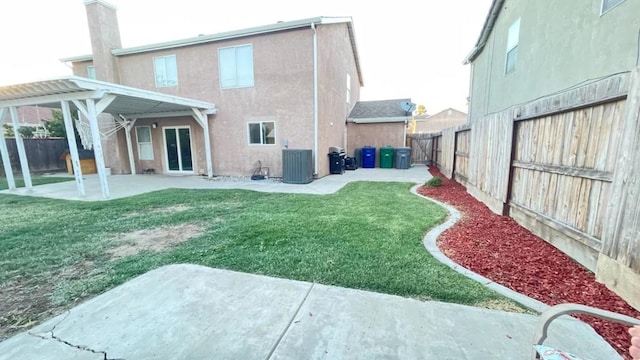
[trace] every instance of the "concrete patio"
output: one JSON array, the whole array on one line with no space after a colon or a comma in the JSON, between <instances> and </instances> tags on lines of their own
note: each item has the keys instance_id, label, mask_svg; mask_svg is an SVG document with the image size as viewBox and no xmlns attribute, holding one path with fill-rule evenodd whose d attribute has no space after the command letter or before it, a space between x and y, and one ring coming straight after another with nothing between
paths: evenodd
<instances>
[{"instance_id":1,"label":"concrete patio","mask_svg":"<svg viewBox=\"0 0 640 360\"><path fill-rule=\"evenodd\" d=\"M146 273L24 333L15 336L0 343L0 359L50 360L57 359L314 359L526 359L530 356L532 339L537 318L533 316L431 301L426 302L384 294L209 268L195 265L170 265ZM553 322L547 344L595 359L619 359L617 353L588 326L572 318L564 318Z\"/></svg>"},{"instance_id":2,"label":"concrete patio","mask_svg":"<svg viewBox=\"0 0 640 360\"><path fill-rule=\"evenodd\" d=\"M423 183L432 177L425 166L417 165L407 169L383 169L377 168L348 171L341 175L330 175L314 181L308 184L287 184L271 179L254 181L247 178L230 178L226 177L209 179L201 176L174 176L154 174L126 175L113 175L108 177L110 199L116 199L169 188L208 189L241 189L265 192L291 193L326 194L334 193L351 181L377 181ZM83 177L86 190L86 197L79 197L75 181L50 184L36 186L30 191L24 188L0 191L0 193L61 199L87 201L105 201L102 195L98 175L92 174ZM64 174L56 176L69 176Z\"/></svg>"}]
</instances>

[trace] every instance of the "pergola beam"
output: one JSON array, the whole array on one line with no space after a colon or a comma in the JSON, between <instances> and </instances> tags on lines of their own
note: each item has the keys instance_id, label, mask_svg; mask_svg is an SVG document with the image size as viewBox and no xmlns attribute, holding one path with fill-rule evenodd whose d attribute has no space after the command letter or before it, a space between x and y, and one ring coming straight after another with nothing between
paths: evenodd
<instances>
[{"instance_id":1,"label":"pergola beam","mask_svg":"<svg viewBox=\"0 0 640 360\"><path fill-rule=\"evenodd\" d=\"M33 97L11 100L6 100L2 101L2 106L11 107L11 106L15 107L55 103L59 103L60 101L81 100L92 98L101 98L105 95L105 91L84 91L82 92L76 92L64 94L47 95L43 96Z\"/></svg>"},{"instance_id":2,"label":"pergola beam","mask_svg":"<svg viewBox=\"0 0 640 360\"><path fill-rule=\"evenodd\" d=\"M14 136L16 143L19 158L24 181L27 191L31 191L33 187L27 158L23 140L21 135L19 131L20 128L19 119L16 107L9 107L9 111L10 113L14 131Z\"/></svg>"},{"instance_id":3,"label":"pergola beam","mask_svg":"<svg viewBox=\"0 0 640 360\"><path fill-rule=\"evenodd\" d=\"M62 101L61 106L67 138L70 153L72 160L72 164L74 172L75 178L76 183L79 195L82 197L86 196L82 175L78 150L74 131L72 121L71 113L68 101Z\"/></svg>"},{"instance_id":4,"label":"pergola beam","mask_svg":"<svg viewBox=\"0 0 640 360\"><path fill-rule=\"evenodd\" d=\"M4 119L7 113L8 108L4 107L0 109L0 156L1 154L4 169L7 180L8 186L10 190L15 190L16 188L15 180L13 174L13 170L11 166L6 140L4 134L4 130L2 126L4 123Z\"/></svg>"}]
</instances>

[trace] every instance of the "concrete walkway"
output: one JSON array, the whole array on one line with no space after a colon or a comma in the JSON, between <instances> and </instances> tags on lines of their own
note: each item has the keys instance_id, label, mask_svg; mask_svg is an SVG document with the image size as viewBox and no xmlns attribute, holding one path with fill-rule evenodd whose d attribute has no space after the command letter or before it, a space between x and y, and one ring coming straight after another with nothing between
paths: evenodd
<instances>
[{"instance_id":1,"label":"concrete walkway","mask_svg":"<svg viewBox=\"0 0 640 360\"><path fill-rule=\"evenodd\" d=\"M248 178L235 178L223 177L210 180L206 177L194 176L142 175L115 175L107 177L110 191L110 199L116 199L169 188L206 189L241 189L265 192L292 193L325 194L334 193L350 182L357 181L378 181L423 183L430 179L431 175L425 166L416 165L409 169L359 169L346 172L342 175L329 175L308 184L287 184L273 180L265 180L253 181ZM4 190L0 193L71 200L90 201L103 201L98 175L93 174L84 176L86 196L81 198L78 193L75 181L35 186L31 191L21 188L14 190Z\"/></svg>"},{"instance_id":2,"label":"concrete walkway","mask_svg":"<svg viewBox=\"0 0 640 360\"><path fill-rule=\"evenodd\" d=\"M531 342L537 318L532 316L430 301L426 302L376 293L189 265L170 265L149 272L78 306L64 314L0 343L0 359L70 359L292 359L527 359L531 350ZM615 359L620 357L591 328L576 320L569 318L554 322L546 344L582 354L594 359Z\"/></svg>"},{"instance_id":3,"label":"concrete walkway","mask_svg":"<svg viewBox=\"0 0 640 360\"><path fill-rule=\"evenodd\" d=\"M154 270L82 304L65 314L0 343L0 359L314 359L527 359L531 351L531 343L537 318L533 316L437 302L423 302L395 296L247 274L190 265L173 265ZM407 170L385 169L360 169L340 175L331 175L304 185L234 178L217 178L213 180L195 176L127 175L109 177L111 200L168 188L216 189L242 189L266 192L332 194L353 181L398 181L422 184L431 177L425 166L415 166ZM617 353L586 324L569 317L553 323L547 344L595 359L620 359ZM449 220L426 235L425 246L437 258L458 271L531 308L543 311L546 306L489 281L450 261L435 246L435 238L456 221L455 210L443 204L452 214ZM85 176L87 196L79 199L74 181L37 186L30 192L22 189L0 193L89 201L103 201L97 176Z\"/></svg>"}]
</instances>

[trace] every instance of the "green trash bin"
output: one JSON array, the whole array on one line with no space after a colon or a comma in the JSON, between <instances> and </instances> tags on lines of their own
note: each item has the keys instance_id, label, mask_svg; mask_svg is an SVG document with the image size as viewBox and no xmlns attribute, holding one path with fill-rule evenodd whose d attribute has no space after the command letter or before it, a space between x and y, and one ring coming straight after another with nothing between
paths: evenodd
<instances>
[{"instance_id":1,"label":"green trash bin","mask_svg":"<svg viewBox=\"0 0 640 360\"><path fill-rule=\"evenodd\" d=\"M380 150L380 157L379 155L380 161L380 168L393 168L394 152L394 148L389 146L385 146L387 147L381 147Z\"/></svg>"}]
</instances>

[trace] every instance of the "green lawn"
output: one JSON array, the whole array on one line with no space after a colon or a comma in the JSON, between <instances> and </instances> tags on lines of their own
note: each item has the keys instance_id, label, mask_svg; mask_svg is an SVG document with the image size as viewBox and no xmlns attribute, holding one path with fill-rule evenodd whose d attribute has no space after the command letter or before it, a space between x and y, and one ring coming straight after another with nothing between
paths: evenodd
<instances>
[{"instance_id":1,"label":"green lawn","mask_svg":"<svg viewBox=\"0 0 640 360\"><path fill-rule=\"evenodd\" d=\"M166 264L187 263L367 290L417 298L476 305L505 299L498 294L444 266L428 254L420 241L428 229L444 220L445 210L408 192L411 184L359 182L350 184L335 195L270 194L238 190L167 190L106 202L75 202L0 194L0 206L3 210L0 225L0 328L19 330L152 269ZM157 241L169 242L192 235L190 239L158 252L146 250L144 241L149 235Z\"/></svg>"},{"instance_id":2,"label":"green lawn","mask_svg":"<svg viewBox=\"0 0 640 360\"><path fill-rule=\"evenodd\" d=\"M48 177L36 175L32 175L32 183L34 186L39 185L54 183L69 181L73 181L75 179L71 177ZM0 177L0 190L4 190L9 188L6 177ZM14 176L15 181L16 183L16 187L25 187L24 181L22 177Z\"/></svg>"}]
</instances>

